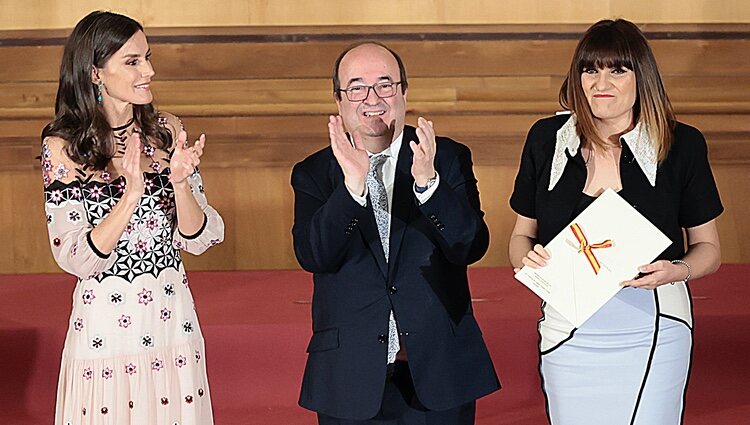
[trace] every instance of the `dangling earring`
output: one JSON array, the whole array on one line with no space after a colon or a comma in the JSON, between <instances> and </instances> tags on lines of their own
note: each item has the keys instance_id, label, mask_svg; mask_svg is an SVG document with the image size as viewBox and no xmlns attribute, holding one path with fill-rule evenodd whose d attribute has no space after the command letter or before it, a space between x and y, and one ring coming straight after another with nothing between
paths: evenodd
<instances>
[{"instance_id":1,"label":"dangling earring","mask_svg":"<svg viewBox=\"0 0 750 425\"><path fill-rule=\"evenodd\" d=\"M101 81L98 83L97 90L97 103L101 105L102 103L103 84Z\"/></svg>"}]
</instances>

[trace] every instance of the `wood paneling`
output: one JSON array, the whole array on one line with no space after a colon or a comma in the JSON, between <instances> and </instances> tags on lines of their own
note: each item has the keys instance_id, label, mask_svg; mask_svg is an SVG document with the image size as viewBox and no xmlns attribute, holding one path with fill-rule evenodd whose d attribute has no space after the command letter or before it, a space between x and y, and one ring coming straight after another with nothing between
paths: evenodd
<instances>
[{"instance_id":1,"label":"wood paneling","mask_svg":"<svg viewBox=\"0 0 750 425\"><path fill-rule=\"evenodd\" d=\"M291 165L327 145L326 116L335 111L329 75L337 52L367 30L353 27L329 34L320 28L272 29L265 38L255 29L160 30L151 40L157 77L153 86L158 107L182 116L191 137L206 132L208 141L202 167L209 200L223 214L227 227L226 242L200 257L185 256L190 270L288 269L297 267L291 246L292 192L289 183ZM418 34L405 28L378 29L403 57L410 75L407 122L414 123L421 114L433 120L438 131L472 147L483 205L492 234L490 251L479 265L507 265L507 239L515 218L507 204L525 134L534 121L558 111L557 92L581 26L529 27L467 27L420 27ZM750 26L651 26L655 53L679 119L701 129L709 142L710 156L726 210L719 220L724 262L750 262L750 221L746 217L750 202L750 62L738 53L750 48ZM0 233L8 237L0 263L0 273L52 272L57 270L49 252L42 203L40 171L37 160L40 130L52 116L61 40L56 32L43 32L44 38L25 32L12 34L10 46L0 43L0 61L14 65L0 68L0 190L2 194Z\"/></svg>"},{"instance_id":2,"label":"wood paneling","mask_svg":"<svg viewBox=\"0 0 750 425\"><path fill-rule=\"evenodd\" d=\"M130 1L122 0L3 0L0 4L0 29L70 28L81 18L92 10L103 9L127 14L147 25L163 27L186 26L190 27L256 25L268 26L281 25L329 25L352 24L363 25L408 24L591 23L604 17L621 16L638 22L699 23L722 22L750 22L750 6L744 0L722 0L718 6L715 0L662 0L657 2L646 0L503 0L466 0L462 1L448 0L363 0L353 3L349 0L223 0L219 2L161 2L154 0Z\"/></svg>"}]
</instances>

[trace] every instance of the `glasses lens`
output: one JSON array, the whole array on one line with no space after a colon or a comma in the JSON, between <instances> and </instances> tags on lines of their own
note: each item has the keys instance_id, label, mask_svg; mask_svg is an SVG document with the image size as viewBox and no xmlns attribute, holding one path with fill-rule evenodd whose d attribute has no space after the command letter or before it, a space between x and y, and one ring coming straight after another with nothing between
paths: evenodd
<instances>
[{"instance_id":1,"label":"glasses lens","mask_svg":"<svg viewBox=\"0 0 750 425\"><path fill-rule=\"evenodd\" d=\"M391 97L395 95L395 88L396 84L388 82L386 83L380 83L373 86L374 90L379 97L384 98Z\"/></svg>"},{"instance_id":2,"label":"glasses lens","mask_svg":"<svg viewBox=\"0 0 750 425\"><path fill-rule=\"evenodd\" d=\"M350 101L360 101L364 100L367 96L369 92L370 87L366 86L353 86L345 90L347 96Z\"/></svg>"}]
</instances>

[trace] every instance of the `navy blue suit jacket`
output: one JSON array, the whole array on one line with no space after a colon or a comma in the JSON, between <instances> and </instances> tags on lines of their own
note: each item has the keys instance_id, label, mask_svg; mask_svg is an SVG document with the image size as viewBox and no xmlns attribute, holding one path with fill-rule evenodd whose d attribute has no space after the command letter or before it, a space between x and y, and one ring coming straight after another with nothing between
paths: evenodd
<instances>
[{"instance_id":1,"label":"navy blue suit jacket","mask_svg":"<svg viewBox=\"0 0 750 425\"><path fill-rule=\"evenodd\" d=\"M479 327L473 315L467 277L467 265L479 260L488 249L489 233L482 213L469 148L450 139L438 136L435 164L441 182L427 203L419 205L413 192L411 140L418 142L414 127L406 126L398 160L394 184L390 241L390 259L386 262L370 201L364 208L352 198L344 184L344 176L329 146L295 165L292 175L295 203L293 234L295 254L302 267L314 274L314 291L312 305L313 334L308 347L308 355L299 402L301 406L335 417L356 420L369 419L378 413L382 399L386 374L387 340L389 311L393 310L405 345L417 395L422 403L431 410L445 410L474 400L498 389L499 383Z\"/></svg>"}]
</instances>

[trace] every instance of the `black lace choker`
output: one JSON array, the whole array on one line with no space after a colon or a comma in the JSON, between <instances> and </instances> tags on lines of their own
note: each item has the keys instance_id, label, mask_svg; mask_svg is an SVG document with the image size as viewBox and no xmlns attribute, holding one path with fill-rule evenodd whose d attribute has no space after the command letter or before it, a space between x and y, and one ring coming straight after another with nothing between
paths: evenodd
<instances>
[{"instance_id":1,"label":"black lace choker","mask_svg":"<svg viewBox=\"0 0 750 425\"><path fill-rule=\"evenodd\" d=\"M121 131L126 129L132 125L134 121L134 117L132 117L127 123L121 126L116 127L112 127L112 131L115 132Z\"/></svg>"}]
</instances>

